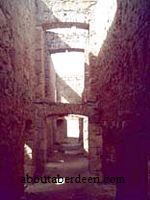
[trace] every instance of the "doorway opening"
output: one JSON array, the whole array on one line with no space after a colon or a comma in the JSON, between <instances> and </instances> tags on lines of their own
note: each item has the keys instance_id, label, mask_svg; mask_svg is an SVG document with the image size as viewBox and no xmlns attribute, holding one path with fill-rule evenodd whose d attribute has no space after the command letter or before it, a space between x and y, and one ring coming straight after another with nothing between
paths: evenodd
<instances>
[{"instance_id":1,"label":"doorway opening","mask_svg":"<svg viewBox=\"0 0 150 200\"><path fill-rule=\"evenodd\" d=\"M56 127L56 131L55 144L57 144L56 150L67 154L73 154L77 155L79 154L83 154L86 152L88 153L89 144L88 143L88 117L80 115L70 114L68 115L63 117L59 117L57 118Z\"/></svg>"}]
</instances>

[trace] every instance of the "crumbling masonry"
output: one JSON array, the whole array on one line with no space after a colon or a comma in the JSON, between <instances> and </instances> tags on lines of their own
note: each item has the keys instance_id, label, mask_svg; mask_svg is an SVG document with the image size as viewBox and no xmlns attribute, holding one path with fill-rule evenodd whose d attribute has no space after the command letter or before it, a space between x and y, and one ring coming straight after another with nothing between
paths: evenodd
<instances>
[{"instance_id":1,"label":"crumbling masonry","mask_svg":"<svg viewBox=\"0 0 150 200\"><path fill-rule=\"evenodd\" d=\"M20 180L24 173L24 168L32 175L42 175L50 157L56 149L56 144L65 139L66 122L65 117L69 115L76 115L80 125L80 141L83 146L83 124L88 118L88 149L89 169L90 173L100 176L109 175L122 175L127 179L127 184L117 186L116 200L132 199L147 200L148 176L147 168L150 138L149 132L150 96L150 58L149 54L150 48L150 29L149 25L150 17L150 2L146 0L125 1L117 0L93 0L70 1L40 0L0 0L0 96L0 184L0 198L5 199L12 197L17 200L24 194L24 187ZM72 76L65 76L57 73L54 66L52 55L64 52L78 52L84 56L84 73ZM32 148L32 159L26 162L24 160L24 144ZM74 85L74 91L69 85ZM81 85L84 78L84 87ZM86 153L82 145L82 151ZM63 31L54 31L59 29ZM66 99L66 103L62 98Z\"/></svg>"}]
</instances>

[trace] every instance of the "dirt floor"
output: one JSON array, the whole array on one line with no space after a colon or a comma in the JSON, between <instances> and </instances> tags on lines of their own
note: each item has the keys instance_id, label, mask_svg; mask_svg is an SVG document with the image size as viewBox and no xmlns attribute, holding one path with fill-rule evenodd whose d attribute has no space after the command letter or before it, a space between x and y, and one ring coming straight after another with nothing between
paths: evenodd
<instances>
[{"instance_id":1,"label":"dirt floor","mask_svg":"<svg viewBox=\"0 0 150 200\"><path fill-rule=\"evenodd\" d=\"M95 183L69 183L71 184L66 183L62 184L50 183L37 183L32 185L28 185L26 188L25 199L28 200L81 200L85 199L90 200L115 200L115 197L116 189L115 185L107 184L99 184L99 185ZM66 176L70 177L74 176L75 177L79 175L79 174L83 177L92 177L93 175L89 172L88 163L88 159L86 156L80 155L74 155L74 156L61 153L55 153L51 158L49 164L48 162L45 168L45 176L55 176L58 174L62 177L66 177Z\"/></svg>"}]
</instances>

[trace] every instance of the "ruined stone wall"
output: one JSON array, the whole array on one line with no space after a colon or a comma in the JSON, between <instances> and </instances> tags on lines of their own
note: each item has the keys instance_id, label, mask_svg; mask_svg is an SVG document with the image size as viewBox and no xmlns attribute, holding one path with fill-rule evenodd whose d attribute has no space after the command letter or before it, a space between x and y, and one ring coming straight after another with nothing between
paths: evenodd
<instances>
[{"instance_id":1,"label":"ruined stone wall","mask_svg":"<svg viewBox=\"0 0 150 200\"><path fill-rule=\"evenodd\" d=\"M97 2L98 1L93 0L85 1L84 0L77 2L79 1L57 1L57 3L54 1L50 1L46 0L44 1L36 0L37 25L37 26L41 27L42 26L44 30L50 29L53 28L65 28L71 22L76 23L80 26L79 22L80 23L84 23L82 25L83 29L79 29L71 28L71 26L67 29L60 29L63 31L56 32L53 30L49 31L51 32L46 32L46 38L49 51L51 53L63 52L66 49L74 48L75 51L75 49L84 51L88 46L89 39L88 24L92 27L93 20L94 16L94 10L96 6ZM87 86L88 78L88 71L86 67L85 72L85 83ZM85 53L86 62L89 62L87 56L89 51L86 50ZM87 99L87 95L85 91L86 89L84 91L84 100ZM90 34L93 35L93 33L91 30ZM76 101L73 99L72 103ZM65 25L63 23L69 23ZM60 87L59 90L63 90ZM77 102L79 102L78 98ZM86 64L87 67L87 63Z\"/></svg>"},{"instance_id":2,"label":"ruined stone wall","mask_svg":"<svg viewBox=\"0 0 150 200\"><path fill-rule=\"evenodd\" d=\"M85 62L84 79L82 74L70 75L60 74L57 72L56 80L57 96L57 101L64 103L71 103L92 102L92 104L96 103L97 95L90 94L90 86L89 82L93 84L94 74L89 75L89 65L94 68L95 66L96 60L94 56L100 42L97 42L96 38L97 34L95 29L96 25L95 16L95 10L97 7L97 1L58 1L47 1L38 3L37 9L39 14L37 19L38 25L42 25L43 30L52 29L46 32L46 37L48 49L50 54L55 53L62 52L66 50L70 51L71 48L77 49L79 51L84 52ZM97 173L98 169L99 171L101 167L100 161L101 163L102 145L102 140L101 129L95 119L96 114L92 113L94 115L90 119L89 131L90 135L89 138L90 152L89 150L90 158L90 168ZM72 27L71 26L67 29L62 29L57 32L56 28L64 28L68 27L70 22L83 23L80 29ZM83 93L80 88L82 88L82 82L83 80L85 85ZM104 33L107 25L101 26L101 30L104 30ZM106 5L106 9L105 16L109 13ZM65 66L68 61L66 60L61 67ZM102 7L101 9L101 17L104 13ZM88 54L90 53L90 63L88 60ZM111 16L108 17L111 18ZM69 53L68 56L69 59Z\"/></svg>"},{"instance_id":3,"label":"ruined stone wall","mask_svg":"<svg viewBox=\"0 0 150 200\"><path fill-rule=\"evenodd\" d=\"M47 50L47 49L46 47L46 52L45 54L46 58L45 62L46 60L45 65L45 97L49 99L52 102L56 102L56 74L52 60L51 56Z\"/></svg>"},{"instance_id":4,"label":"ruined stone wall","mask_svg":"<svg viewBox=\"0 0 150 200\"><path fill-rule=\"evenodd\" d=\"M91 17L90 15L92 14L91 12L93 8L97 1L93 0L85 1L87 0L77 1L61 1L61 0L56 2L55 0L49 1L51 0L45 0L41 2L38 0L37 1L38 7L38 11L42 14L38 16L38 24L40 24L48 21L52 23L53 22L79 22L88 23L88 22Z\"/></svg>"},{"instance_id":5,"label":"ruined stone wall","mask_svg":"<svg viewBox=\"0 0 150 200\"><path fill-rule=\"evenodd\" d=\"M80 103L82 102L82 98L81 98L84 85L84 63L79 63L76 59L76 66L73 64L75 63L70 62L70 58L73 54L66 53L66 56L63 54L63 58L59 57L55 59L59 60L62 59L61 61L61 66L58 67L60 67L62 72L58 72L61 71L56 69L58 68L54 62L54 64L56 75L57 100L59 102ZM47 47L49 54L59 53L64 53L65 51L75 51L79 52L84 53L84 50L87 46L88 32L89 31L85 29L67 28L63 28L56 30L58 29L51 30L46 32L46 39ZM74 67L79 67L78 65L81 65L81 72L79 73L68 73L66 66L68 66L68 63L70 63L70 68L73 70ZM52 54L52 58L55 58L55 55L53 56ZM65 100L64 102L62 98L66 99Z\"/></svg>"},{"instance_id":6,"label":"ruined stone wall","mask_svg":"<svg viewBox=\"0 0 150 200\"><path fill-rule=\"evenodd\" d=\"M46 30L51 28L64 28L66 27L60 23L67 23L68 21L68 25L70 22L77 23L83 23L83 29L78 29L76 30L70 26L69 29L64 30L62 29L63 32L57 32L57 33L52 30L51 31L46 33L48 48L51 54L52 53L62 52L66 49L74 48L75 49L85 51L86 65L87 67L88 61L88 56L87 56L89 51L85 50L88 48L89 36L88 27L89 29L88 23L92 27L94 15L94 11L97 3L98 2L94 0L84 1L86 0L78 1L56 1L58 2L54 1L43 0L45 1L36 0L37 16L37 26L42 26L44 30ZM87 86L89 77L88 74L88 70L86 67L85 71L85 83ZM87 92L85 92L86 88L84 91L84 100L87 100ZM90 35L94 35L92 31L90 31ZM71 102L75 102L75 100ZM92 29L94 28L89 28Z\"/></svg>"},{"instance_id":7,"label":"ruined stone wall","mask_svg":"<svg viewBox=\"0 0 150 200\"><path fill-rule=\"evenodd\" d=\"M56 91L56 75L54 67L51 56L49 53L48 49L47 51L47 46L46 44L45 53L45 97L49 99L52 102L56 102L57 98ZM47 156L46 160L49 161L54 150L54 144L56 132L56 121L55 117L51 117L46 119L47 129L46 128L47 134L46 136L47 140Z\"/></svg>"},{"instance_id":8,"label":"ruined stone wall","mask_svg":"<svg viewBox=\"0 0 150 200\"><path fill-rule=\"evenodd\" d=\"M54 17L52 11L47 6L44 2L45 1L37 0L35 1L36 9L36 21L37 39L36 50L37 54L36 61L37 78L36 97L39 98L48 98L51 102L55 102L56 100L56 76L55 71L51 57L50 53L49 53L47 37L46 38L46 33L42 26L43 20L47 15L50 16L50 22ZM34 157L35 173L37 174L42 173L43 168L45 163L49 158L53 150L53 144L55 131L55 127L56 121L54 118L47 119L44 117L43 119L43 114L42 109L38 108L36 110L36 124L35 122L36 130L36 136L33 141L34 145L35 152L34 153ZM45 122L43 121L45 118ZM43 123L40 122L42 121Z\"/></svg>"},{"instance_id":9,"label":"ruined stone wall","mask_svg":"<svg viewBox=\"0 0 150 200\"><path fill-rule=\"evenodd\" d=\"M4 193L0 196L5 199L9 199L12 197L17 200L23 191L23 184L20 183L20 178L23 174L24 146L24 137L29 127L27 125L26 120L32 118L30 111L31 100L35 97L34 90L34 79L35 81L34 70L35 46L34 47L35 35L35 6L34 1L24 1L22 0L18 2L17 0L1 0L0 3L0 83L1 87L0 92L1 99L0 100L0 138L1 136L0 145L0 192ZM9 188L9 192L7 191Z\"/></svg>"},{"instance_id":10,"label":"ruined stone wall","mask_svg":"<svg viewBox=\"0 0 150 200\"><path fill-rule=\"evenodd\" d=\"M116 0L111 0L103 1L100 0L91 8L91 12L89 24L89 34L88 48L86 49L85 56L86 67L85 68L85 86L84 93L83 97L84 101L92 105L92 106L97 105L99 106L96 113L95 110L92 115L93 116L89 116L89 161L90 159L89 164L90 164L89 168L92 173L102 176L102 166L103 150L102 127L100 121L97 117L101 118L101 102L99 98L100 97L99 92L99 91L95 89L98 88L99 81L98 83L97 79L100 71L97 65L98 58L97 58L99 51L101 48L107 36L110 27L114 18L116 9ZM97 112L100 113L97 116Z\"/></svg>"},{"instance_id":11,"label":"ruined stone wall","mask_svg":"<svg viewBox=\"0 0 150 200\"><path fill-rule=\"evenodd\" d=\"M51 21L56 21L56 22L58 21L56 17L55 17L51 8L49 7L48 6L45 2L40 0L37 0L35 1L36 5L36 20L37 18L36 23L39 27L40 26L45 22L48 21L53 22Z\"/></svg>"},{"instance_id":12,"label":"ruined stone wall","mask_svg":"<svg viewBox=\"0 0 150 200\"><path fill-rule=\"evenodd\" d=\"M56 138L56 142L60 144L64 142L64 138L67 137L67 120L66 119L62 117L63 118L57 118L57 125Z\"/></svg>"},{"instance_id":13,"label":"ruined stone wall","mask_svg":"<svg viewBox=\"0 0 150 200\"><path fill-rule=\"evenodd\" d=\"M102 132L104 141L104 163L106 168L115 168L114 162L116 158L115 153L117 145L125 138L126 134L131 134L134 138L139 131L143 136L149 129L148 125L149 121L148 117L149 111L149 86L150 82L149 75L149 67L150 61L148 53L149 53L150 43L148 23L150 19L149 8L150 10L150 3L145 0L140 1L118 1L117 10L113 21L108 31L107 36L100 50L96 67L91 68L91 77L93 77L93 81L91 83L91 88L90 92L91 96L98 94L98 99L101 103L102 112L100 124L103 128ZM102 17L100 13L98 17Z\"/></svg>"},{"instance_id":14,"label":"ruined stone wall","mask_svg":"<svg viewBox=\"0 0 150 200\"><path fill-rule=\"evenodd\" d=\"M85 49L87 46L88 34L88 30L84 29L68 28L63 28L58 30L55 29L54 31L53 29L48 32L46 32L47 40L48 49L52 52L55 50L62 49L68 49L69 51L69 48L81 49Z\"/></svg>"},{"instance_id":15,"label":"ruined stone wall","mask_svg":"<svg viewBox=\"0 0 150 200\"><path fill-rule=\"evenodd\" d=\"M35 45L35 77L36 77L35 82L35 98L44 98L45 96L45 58L45 35L43 30L42 27L37 27L36 25Z\"/></svg>"}]
</instances>

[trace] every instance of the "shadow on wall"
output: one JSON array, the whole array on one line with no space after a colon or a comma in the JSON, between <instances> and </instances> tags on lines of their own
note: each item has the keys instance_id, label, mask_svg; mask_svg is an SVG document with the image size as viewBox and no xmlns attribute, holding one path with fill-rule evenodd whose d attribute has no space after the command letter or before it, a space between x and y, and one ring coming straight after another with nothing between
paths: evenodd
<instances>
[{"instance_id":1,"label":"shadow on wall","mask_svg":"<svg viewBox=\"0 0 150 200\"><path fill-rule=\"evenodd\" d=\"M27 117L31 116L30 117L29 119L26 119L24 129L24 139L23 137L24 143L24 166L24 172L29 172L31 175L34 174L34 167L36 160L36 156L34 155L38 154L36 151L37 148L36 147L35 141L37 141L36 128L37 125L35 121L35 114L33 109L31 106L30 110L31 114ZM36 30L36 27L42 27L42 24L46 21L52 21L57 23L59 21L54 15L52 11L53 10L50 10L43 0L35 0L35 6L36 10L35 15L36 24L35 28ZM37 66L37 64L36 62L35 69L35 76L37 76L38 78L35 80L39 81L39 69L42 66ZM40 65L41 63L39 62L38 64ZM39 82L37 85L40 84ZM37 60L39 59L37 58L36 58ZM40 143L39 140L38 142ZM36 40L35 42L37 42ZM28 5L27 6L28 8ZM36 84L35 85L36 87ZM35 89L36 91L36 88ZM31 105L32 107L32 104Z\"/></svg>"},{"instance_id":2,"label":"shadow on wall","mask_svg":"<svg viewBox=\"0 0 150 200\"><path fill-rule=\"evenodd\" d=\"M41 26L44 23L48 21L48 22L52 21L53 22L59 22L60 20L56 17L51 9L47 6L45 2L47 1L45 0L35 0L36 12L36 14L37 26Z\"/></svg>"},{"instance_id":3,"label":"shadow on wall","mask_svg":"<svg viewBox=\"0 0 150 200\"><path fill-rule=\"evenodd\" d=\"M54 52L56 47L56 51L57 51L62 48L64 49L68 49L71 48L66 42L62 40L63 39L58 36L60 34L53 32L54 31L50 29L50 31L47 31L46 34L47 42L47 46L49 50L50 54L53 53L53 50ZM59 30L59 27L58 28Z\"/></svg>"},{"instance_id":4,"label":"shadow on wall","mask_svg":"<svg viewBox=\"0 0 150 200\"><path fill-rule=\"evenodd\" d=\"M37 26L42 26L43 23L50 22L57 23L58 21L60 22L54 15L53 13L47 6L44 2L45 1L37 0L36 3L36 14L38 15L37 20ZM46 33L47 52L49 52L50 53L52 49L48 48L53 45L50 43L54 43L55 42L59 44L59 48L61 48L61 47L69 49L73 47L71 47L64 41L59 37L59 34L50 31ZM75 98L77 102L81 101L82 98L64 81L63 82L62 78L57 76L56 73L55 74L57 77L58 84L60 88L65 88L63 95L69 101L69 103L71 98L73 99ZM33 158L33 160L36 159L34 156L35 155L39 153L36 153L37 148L35 147L34 140L38 139L35 133L35 137L34 139L32 134L29 135L27 131L25 130L26 139L25 143L32 149L34 153ZM47 79L47 74L45 74L45 79ZM49 35L51 39L50 41L49 39ZM39 141L38 141L39 143L41 142ZM39 150L38 150L39 152L41 151ZM38 68L37 71L38 73ZM39 162L40 164L40 159ZM42 17L43 16L45 17ZM33 147L35 148L32 148ZM39 148L40 150L40 147Z\"/></svg>"},{"instance_id":5,"label":"shadow on wall","mask_svg":"<svg viewBox=\"0 0 150 200\"><path fill-rule=\"evenodd\" d=\"M82 99L82 98L64 79L63 81L63 77L60 77L56 71L54 63L53 63L53 69L55 73L56 79L55 87L56 86L57 101L60 102L62 97L63 98L66 99L67 102L70 103L81 103ZM50 57L55 51L56 55L58 53L64 53L70 49L71 51L72 47L70 46L57 35L60 35L51 31L47 31L49 32L46 32L46 39L47 47ZM54 74L50 74L51 77ZM68 75L68 78L72 78ZM51 58L51 62L54 62L52 60ZM74 77L74 82L76 81ZM63 59L63 54L62 57ZM52 66L48 66L51 67L52 67ZM58 43L58 47L57 45ZM61 67L63 67L62 65ZM53 45L54 44L56 45ZM64 64L65 66L65 63Z\"/></svg>"},{"instance_id":6,"label":"shadow on wall","mask_svg":"<svg viewBox=\"0 0 150 200\"><path fill-rule=\"evenodd\" d=\"M107 34L107 38L105 40L97 58L93 57L92 52L90 55L90 77L93 77L90 87L90 95L99 94L99 101L101 102L102 110L102 114L100 123L103 130L103 143L104 147L103 152L103 170L105 175L120 175L125 177L125 184L121 185L117 185L117 189L116 200L129 199L147 200L148 181L147 164L148 157L150 150L150 135L149 118L150 112L148 99L150 91L149 87L150 83L150 78L148 77L149 71L148 67L150 63L150 59L148 56L148 49L150 29L148 27L148 23L150 20L150 12L149 14L150 4L145 0L138 2L130 2L126 1L117 1L118 4L115 18ZM94 64L93 60L97 60L97 65L93 68Z\"/></svg>"},{"instance_id":7,"label":"shadow on wall","mask_svg":"<svg viewBox=\"0 0 150 200\"><path fill-rule=\"evenodd\" d=\"M81 103L82 99L78 94L78 93L71 88L58 74L56 74L56 78L58 86L58 99L62 98L61 97L61 96L65 98L69 103L73 103L71 101L75 99L76 101L76 103Z\"/></svg>"}]
</instances>

